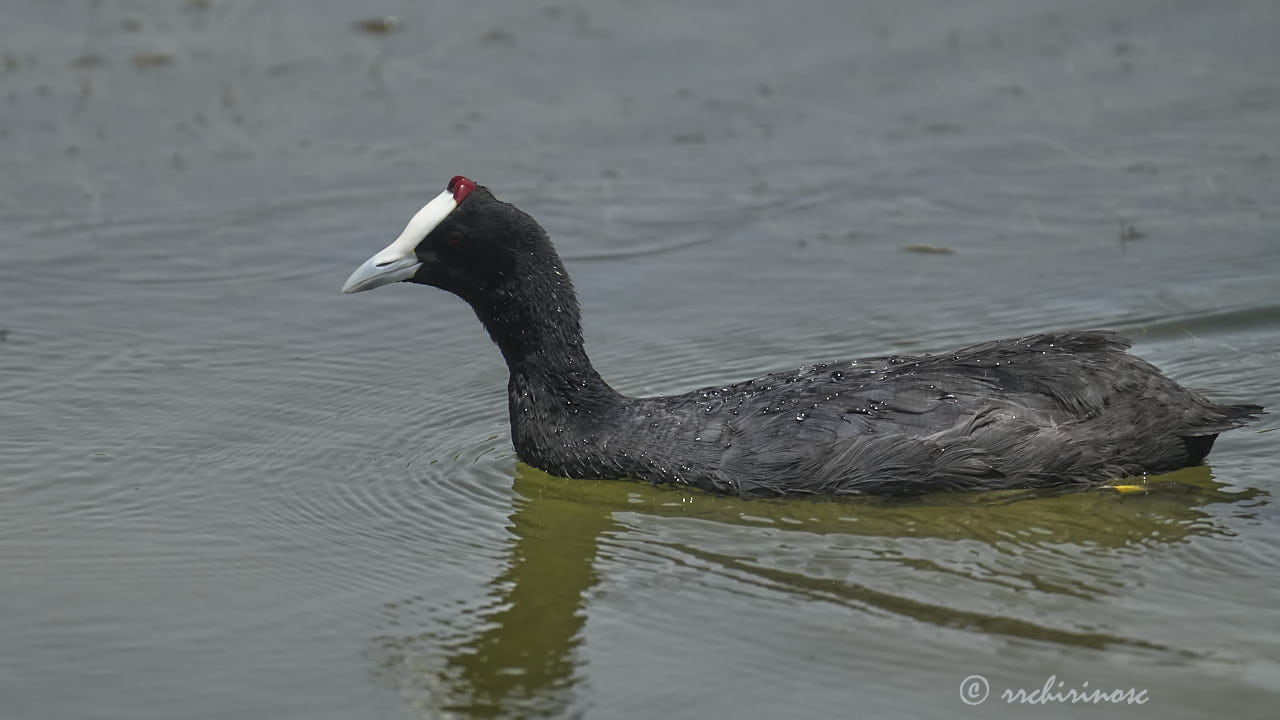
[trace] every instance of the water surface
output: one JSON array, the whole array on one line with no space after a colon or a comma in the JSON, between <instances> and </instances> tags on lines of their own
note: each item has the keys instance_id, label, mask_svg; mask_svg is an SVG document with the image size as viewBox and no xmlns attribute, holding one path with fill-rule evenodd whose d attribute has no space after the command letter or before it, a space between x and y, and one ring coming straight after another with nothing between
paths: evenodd
<instances>
[{"instance_id":1,"label":"water surface","mask_svg":"<svg viewBox=\"0 0 1280 720\"><path fill-rule=\"evenodd\" d=\"M340 283L453 174L466 173L533 214L552 232L580 291L589 350L604 377L629 394L677 391L821 360L920 352L1059 327L1117 328L1172 377L1221 399L1280 406L1280 255L1279 10L1273 2L1046 2L714 4L550 3L500 10L471 3L209 2L27 2L8 3L0 43L0 551L0 715L6 718L821 717L1077 716L1078 706L1008 707L1000 690L1039 687L1052 675L1072 687L1147 689L1149 702L1097 710L1116 717L1269 717L1280 698L1280 544L1275 417L1220 438L1208 466L1150 479L1140 493L938 495L910 500L750 502L634 483L562 481L516 463L507 437L504 366L468 307L441 292L406 285L343 298ZM993 693L976 711L961 702L960 681L980 673Z\"/></svg>"}]
</instances>

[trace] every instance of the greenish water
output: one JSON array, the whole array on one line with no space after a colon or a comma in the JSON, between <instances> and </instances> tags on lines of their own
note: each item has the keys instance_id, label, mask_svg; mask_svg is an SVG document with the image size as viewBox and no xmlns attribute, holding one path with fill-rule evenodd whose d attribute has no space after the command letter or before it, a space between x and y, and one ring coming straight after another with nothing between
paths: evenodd
<instances>
[{"instance_id":1,"label":"greenish water","mask_svg":"<svg viewBox=\"0 0 1280 720\"><path fill-rule=\"evenodd\" d=\"M344 298L339 285L455 173L468 174L537 217L553 235L580 292L589 351L605 378L627 394L672 392L823 360L927 351L1052 328L1116 328L1171 377L1220 399L1280 407L1280 254L1278 8L1273 2L1043 2L714 4L547 3L500 9L465 3L28 1L7 3L0 40L0 604L0 718L841 717L1271 717L1280 696L1280 546L1276 415L1219 439L1208 466L1131 482L1131 492L941 494L917 499L745 501L626 482L563 481L516 463L507 436L504 366L468 307L447 294L407 285ZM1064 688L1145 689L1146 704L1007 704L1002 692L1039 689L1051 678ZM991 694L975 708L960 683L978 674Z\"/></svg>"},{"instance_id":2,"label":"greenish water","mask_svg":"<svg viewBox=\"0 0 1280 720\"><path fill-rule=\"evenodd\" d=\"M1131 566L1148 553L1199 538L1231 536L1228 524L1217 521L1209 506L1231 507L1229 518L1248 518L1267 501L1257 490L1230 492L1202 467L1139 483L1143 489L1055 494L1028 492L945 494L913 500L821 501L740 501L622 483L569 481L521 465L515 474L515 507L508 524L507 562L464 623L443 622L444 631L405 635L391 630L407 617L415 628L436 612L422 595L385 605L389 633L377 639L380 674L432 713L455 711L488 715L518 707L552 715L568 712L581 700L586 652L580 646L593 599L604 579L596 567L612 565L629 544L643 540L645 555L668 555L678 563L664 569L710 591L694 601L696 614L722 601L724 585L736 586L737 602L779 609L787 603L851 612L929 630L979 634L997 640L1157 658L1191 665L1225 660L1215 654L1151 640L1131 630L1151 621L1160 608L1111 611L1109 623L1075 627L1035 608L1038 603L1105 606L1134 582ZM973 589L961 602L954 597L924 600L891 591L895 580ZM651 607L663 600L631 597L639 603L634 620L664 623ZM983 594L1023 599L1001 611L970 600ZM823 661L825 674L839 675L839 656ZM954 557L936 552L938 542L963 550ZM1113 674L1092 672L1094 688L1104 686ZM670 592L682 591L673 578L653 584ZM792 703L807 708L813 700L803 692ZM774 678L785 687L797 684L793 678ZM850 573L859 566L873 571L864 575ZM854 640L844 654L860 653ZM708 535L721 541L707 548Z\"/></svg>"}]
</instances>

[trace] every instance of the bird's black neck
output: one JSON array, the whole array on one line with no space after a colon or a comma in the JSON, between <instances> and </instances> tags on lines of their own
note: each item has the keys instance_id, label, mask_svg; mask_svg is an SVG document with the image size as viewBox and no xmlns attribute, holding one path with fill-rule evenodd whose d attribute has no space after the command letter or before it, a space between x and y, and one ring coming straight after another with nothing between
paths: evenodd
<instances>
[{"instance_id":1,"label":"bird's black neck","mask_svg":"<svg viewBox=\"0 0 1280 720\"><path fill-rule=\"evenodd\" d=\"M516 402L518 392L530 394L539 406L572 406L575 402L596 410L617 403L620 397L600 376L591 363L584 348L579 309L572 283L562 263L549 244L520 257L515 268L471 302L479 318L502 353L511 374L512 402Z\"/></svg>"},{"instance_id":2,"label":"bird's black neck","mask_svg":"<svg viewBox=\"0 0 1280 720\"><path fill-rule=\"evenodd\" d=\"M499 346L510 371L508 394L512 442L521 460L552 474L577 477L589 472L601 476L618 476L619 471L594 459L584 460L580 449L593 446L612 434L609 429L616 422L625 400L600 377L584 350L578 304L569 277L558 257L547 245L547 252L527 255L520 262L529 264L507 274L471 303L495 343Z\"/></svg>"}]
</instances>

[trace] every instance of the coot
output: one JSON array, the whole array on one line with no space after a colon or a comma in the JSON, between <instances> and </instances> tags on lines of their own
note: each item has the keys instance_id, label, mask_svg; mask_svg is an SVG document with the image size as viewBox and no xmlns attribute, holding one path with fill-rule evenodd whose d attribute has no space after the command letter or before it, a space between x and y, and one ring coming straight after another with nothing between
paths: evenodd
<instances>
[{"instance_id":1,"label":"coot","mask_svg":"<svg viewBox=\"0 0 1280 720\"><path fill-rule=\"evenodd\" d=\"M1108 331L1072 331L988 342L937 355L879 357L812 365L672 396L639 398L616 393L597 373L584 350L578 304L570 278L543 228L530 216L460 175L415 215L397 240L356 269L342 289L349 294L404 280L452 291L470 304L501 351L509 369L509 410L513 444L519 459L550 474L572 478L634 478L747 496L886 493L1063 486L1173 470L1203 461L1219 432L1245 425L1263 411L1258 405L1220 405L1175 383L1150 364L1126 352L1128 341Z\"/></svg>"}]
</instances>

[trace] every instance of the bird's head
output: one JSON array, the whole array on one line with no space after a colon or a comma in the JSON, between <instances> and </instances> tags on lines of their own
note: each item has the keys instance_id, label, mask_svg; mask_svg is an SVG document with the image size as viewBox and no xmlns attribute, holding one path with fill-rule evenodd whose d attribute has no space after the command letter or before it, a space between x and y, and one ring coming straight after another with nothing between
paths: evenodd
<instances>
[{"instance_id":1,"label":"bird's head","mask_svg":"<svg viewBox=\"0 0 1280 720\"><path fill-rule=\"evenodd\" d=\"M465 177L457 176L450 180L445 190L425 204L410 220L396 240L362 264L348 278L342 289L344 293L355 293L402 281L431 285L450 291L470 301L500 285L515 274L522 260L554 253L544 231L532 218L513 206L499 200L486 188Z\"/></svg>"}]
</instances>

